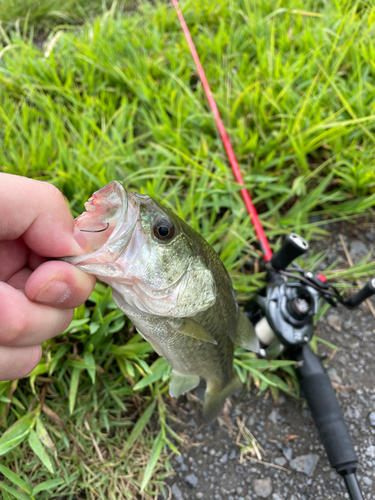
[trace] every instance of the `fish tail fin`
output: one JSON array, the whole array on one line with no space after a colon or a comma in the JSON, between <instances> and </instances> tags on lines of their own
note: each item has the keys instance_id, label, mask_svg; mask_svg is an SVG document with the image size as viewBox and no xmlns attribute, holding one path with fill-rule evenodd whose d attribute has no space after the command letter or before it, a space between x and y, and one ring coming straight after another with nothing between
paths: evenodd
<instances>
[{"instance_id":1,"label":"fish tail fin","mask_svg":"<svg viewBox=\"0 0 375 500\"><path fill-rule=\"evenodd\" d=\"M230 382L219 391L215 391L209 392L209 386L205 393L203 407L203 419L204 423L209 423L213 421L220 413L224 405L226 398L230 396L241 389L243 384L235 373L230 381Z\"/></svg>"}]
</instances>

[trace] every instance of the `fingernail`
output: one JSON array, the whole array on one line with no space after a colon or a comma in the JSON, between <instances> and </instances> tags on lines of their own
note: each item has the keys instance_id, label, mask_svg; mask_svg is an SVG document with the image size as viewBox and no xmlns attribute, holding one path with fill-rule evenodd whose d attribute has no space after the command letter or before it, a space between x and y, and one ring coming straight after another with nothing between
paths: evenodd
<instances>
[{"instance_id":1,"label":"fingernail","mask_svg":"<svg viewBox=\"0 0 375 500\"><path fill-rule=\"evenodd\" d=\"M73 234L75 239L78 244L86 253L90 253L92 249L91 250L91 246L89 242L79 229L75 226L74 227L74 232Z\"/></svg>"},{"instance_id":2,"label":"fingernail","mask_svg":"<svg viewBox=\"0 0 375 500\"><path fill-rule=\"evenodd\" d=\"M67 300L71 296L71 291L69 286L66 282L62 281L52 281L39 292L36 296L34 300L40 302L53 305L54 304L61 304Z\"/></svg>"}]
</instances>

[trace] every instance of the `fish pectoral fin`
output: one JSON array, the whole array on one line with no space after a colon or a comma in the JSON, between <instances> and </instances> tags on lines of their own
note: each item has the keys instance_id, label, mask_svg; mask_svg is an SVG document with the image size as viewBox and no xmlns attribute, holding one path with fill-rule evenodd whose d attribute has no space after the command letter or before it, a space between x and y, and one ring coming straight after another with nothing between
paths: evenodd
<instances>
[{"instance_id":1,"label":"fish pectoral fin","mask_svg":"<svg viewBox=\"0 0 375 500\"><path fill-rule=\"evenodd\" d=\"M169 393L171 397L177 397L197 387L200 381L200 377L197 375L187 375L178 373L173 370L171 379L169 387Z\"/></svg>"},{"instance_id":2,"label":"fish pectoral fin","mask_svg":"<svg viewBox=\"0 0 375 500\"><path fill-rule=\"evenodd\" d=\"M219 415L223 408L226 398L230 396L236 392L242 389L243 385L239 378L237 374L234 374L232 378L227 385L225 385L220 391L214 390L210 391L209 383L204 396L203 411L203 415L202 415L204 423L210 423Z\"/></svg>"},{"instance_id":3,"label":"fish pectoral fin","mask_svg":"<svg viewBox=\"0 0 375 500\"><path fill-rule=\"evenodd\" d=\"M255 330L252 324L243 311L239 309L238 319L235 337L235 343L246 349L257 353L260 349L260 344L255 332Z\"/></svg>"},{"instance_id":4,"label":"fish pectoral fin","mask_svg":"<svg viewBox=\"0 0 375 500\"><path fill-rule=\"evenodd\" d=\"M189 318L184 318L180 324L173 325L173 322L170 323L173 329L179 333L206 342L212 343L217 345L217 342L205 328L195 321Z\"/></svg>"}]
</instances>

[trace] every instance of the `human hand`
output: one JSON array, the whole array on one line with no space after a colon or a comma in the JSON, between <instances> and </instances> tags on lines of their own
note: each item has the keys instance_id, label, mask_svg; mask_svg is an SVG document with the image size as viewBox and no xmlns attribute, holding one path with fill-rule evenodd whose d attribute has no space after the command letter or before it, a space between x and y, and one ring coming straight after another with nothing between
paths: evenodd
<instances>
[{"instance_id":1,"label":"human hand","mask_svg":"<svg viewBox=\"0 0 375 500\"><path fill-rule=\"evenodd\" d=\"M74 308L82 304L89 296L95 285L95 277L85 273L65 262L51 260L47 262L46 257L53 258L91 253L90 245L82 233L74 227L73 219L59 190L50 184L0 172L0 366L0 380L10 380L23 377L30 373L39 362L42 352L40 343L59 334L69 326L74 314Z\"/></svg>"}]
</instances>

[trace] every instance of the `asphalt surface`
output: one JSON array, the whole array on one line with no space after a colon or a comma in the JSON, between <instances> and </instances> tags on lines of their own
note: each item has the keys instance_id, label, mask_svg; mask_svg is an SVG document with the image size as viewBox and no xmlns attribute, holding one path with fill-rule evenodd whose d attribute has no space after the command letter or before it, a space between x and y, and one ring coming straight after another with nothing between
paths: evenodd
<instances>
[{"instance_id":1,"label":"asphalt surface","mask_svg":"<svg viewBox=\"0 0 375 500\"><path fill-rule=\"evenodd\" d=\"M175 428L181 433L185 433L188 439L188 445L182 449L182 455L173 458L174 472L167 480L169 488L169 500L199 499L210 500L254 500L264 498L275 500L320 500L349 498L342 479L330 466L309 411L303 399L297 401L283 394L276 404L269 395L259 394L254 387L250 393L232 398L232 407L228 409L229 426L222 419L209 426L201 426L200 413L201 405L197 396L202 396L202 388L195 395L179 399L177 415L184 424ZM332 358L332 351L323 345L319 345L319 353L327 355L329 360L326 364L359 458L357 474L365 499L375 499L375 319L366 305L353 312L340 306L336 309L331 308L316 326L316 334L338 346L339 350ZM320 265L321 271L334 260L338 259L337 268L349 267L339 234L355 263L375 246L375 225L362 223L355 226L349 225L332 227L332 237L316 245L328 250L326 261ZM261 457L263 464L247 458L241 458L241 448L236 442L239 431L238 417L266 452Z\"/></svg>"}]
</instances>

